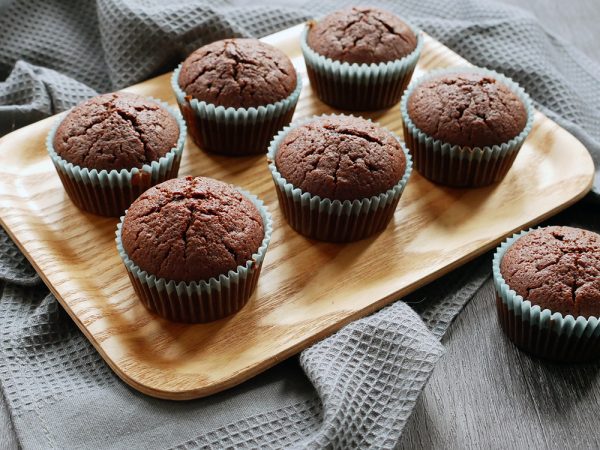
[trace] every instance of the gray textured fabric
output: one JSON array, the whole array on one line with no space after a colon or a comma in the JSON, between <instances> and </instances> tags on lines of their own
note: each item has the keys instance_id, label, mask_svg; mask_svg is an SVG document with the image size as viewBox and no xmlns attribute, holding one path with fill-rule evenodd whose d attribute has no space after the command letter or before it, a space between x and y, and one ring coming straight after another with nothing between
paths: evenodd
<instances>
[{"instance_id":1,"label":"gray textured fabric","mask_svg":"<svg viewBox=\"0 0 600 450\"><path fill-rule=\"evenodd\" d=\"M24 448L196 448L200 447L299 448L393 448L442 350L438 340L461 309L488 276L489 254L410 296L408 303L398 302L369 317L355 322L277 367L232 390L193 402L177 403L148 398L121 383L85 339L0 228L0 383L19 442ZM108 0L78 2L22 0L0 3L0 85L0 134L67 108L98 92L120 88L170 69L189 52L205 42L227 36L261 36L350 2L271 3L265 6L240 6L197 0L175 2ZM591 151L597 164L600 160L599 68L579 53L546 34L533 17L521 11L482 1L452 0L409 0L377 3L404 16L476 64L493 68L513 77L529 91L539 107L579 137ZM587 201L598 201L594 194Z\"/></svg>"}]
</instances>

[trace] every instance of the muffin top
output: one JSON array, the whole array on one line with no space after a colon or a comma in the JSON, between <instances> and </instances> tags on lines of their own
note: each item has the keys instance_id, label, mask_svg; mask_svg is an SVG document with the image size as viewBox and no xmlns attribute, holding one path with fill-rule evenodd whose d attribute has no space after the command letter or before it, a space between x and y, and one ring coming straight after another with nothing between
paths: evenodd
<instances>
[{"instance_id":1,"label":"muffin top","mask_svg":"<svg viewBox=\"0 0 600 450\"><path fill-rule=\"evenodd\" d=\"M498 145L509 141L520 134L526 126L527 120L526 107L518 96L504 84L489 75L474 73L456 73L432 78L417 85L408 100L407 113L417 128L436 139L455 145L474 147Z\"/></svg>"},{"instance_id":2,"label":"muffin top","mask_svg":"<svg viewBox=\"0 0 600 450\"><path fill-rule=\"evenodd\" d=\"M160 278L186 282L206 280L218 276L245 264L259 248L264 237L263 222L259 211L253 203L231 185L210 178L196 177L187 177L166 181L148 190L133 203L125 215L122 230L122 244L130 259L143 270Z\"/></svg>"},{"instance_id":3,"label":"muffin top","mask_svg":"<svg viewBox=\"0 0 600 450\"><path fill-rule=\"evenodd\" d=\"M289 58L280 50L255 39L224 39L204 46L192 53L183 63L178 79L179 86L189 96L205 102L226 107L245 108L271 104L286 98L294 91L297 85L297 77L296 72Z\"/></svg>"},{"instance_id":4,"label":"muffin top","mask_svg":"<svg viewBox=\"0 0 600 450\"><path fill-rule=\"evenodd\" d=\"M284 137L276 154L275 163L278 170L287 181L303 191L323 198L336 199L341 201L368 198L385 192L397 184L405 173L406 159L400 144L392 134L378 126L364 119L351 116L332 116L318 118L292 130Z\"/></svg>"},{"instance_id":5,"label":"muffin top","mask_svg":"<svg viewBox=\"0 0 600 450\"><path fill-rule=\"evenodd\" d=\"M144 165L158 160L176 146L180 132L178 122L167 110L157 103L138 95L122 92L117 92L98 96L84 102L71 110L57 128L53 143L56 153L65 160L76 165L90 169L105 170L115 170L140 168Z\"/></svg>"},{"instance_id":6,"label":"muffin top","mask_svg":"<svg viewBox=\"0 0 600 450\"><path fill-rule=\"evenodd\" d=\"M600 235L590 231L569 227L552 226L535 230L518 239L506 252L501 261L500 270L505 281L511 289L533 304L564 315L600 317Z\"/></svg>"},{"instance_id":7,"label":"muffin top","mask_svg":"<svg viewBox=\"0 0 600 450\"><path fill-rule=\"evenodd\" d=\"M355 7L333 12L317 22L311 25L307 38L307 43L316 53L332 59L349 63L365 64L387 62L403 58L412 52L417 47L417 37L407 24L391 13L377 8L367 7Z\"/></svg>"}]
</instances>

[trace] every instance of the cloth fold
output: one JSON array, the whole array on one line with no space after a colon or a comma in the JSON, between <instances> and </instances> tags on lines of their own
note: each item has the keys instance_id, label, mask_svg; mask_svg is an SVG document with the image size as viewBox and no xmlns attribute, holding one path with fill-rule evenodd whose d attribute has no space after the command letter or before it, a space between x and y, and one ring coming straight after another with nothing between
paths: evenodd
<instances>
[{"instance_id":1,"label":"cloth fold","mask_svg":"<svg viewBox=\"0 0 600 450\"><path fill-rule=\"evenodd\" d=\"M4 231L0 229L0 386L20 445L25 448L215 448L238 447L265 448L394 448L418 397L443 350L438 342L452 321L488 277L491 255L486 255L379 312L351 324L293 358L233 389L201 400L179 403L148 398L123 384L107 366L55 300ZM0 3L0 80L0 134L64 110L97 93L122 88L173 68L186 54L204 43L230 36L262 36L352 3L347 1L276 1L257 6L242 2L219 3L202 0L161 1L105 0L75 2L25 0ZM523 85L540 109L578 137L588 147L598 167L600 160L600 98L599 67L574 49L546 33L533 16L518 9L476 0L408 0L372 2L407 18L475 64L503 72ZM586 201L597 205L600 189L599 177ZM585 214L578 215L576 224L585 225Z\"/></svg>"}]
</instances>

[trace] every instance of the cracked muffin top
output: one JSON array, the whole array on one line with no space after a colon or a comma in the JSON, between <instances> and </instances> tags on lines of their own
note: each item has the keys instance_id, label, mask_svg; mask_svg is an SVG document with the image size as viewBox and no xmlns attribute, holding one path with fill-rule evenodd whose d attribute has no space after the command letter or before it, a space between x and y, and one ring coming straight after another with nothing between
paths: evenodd
<instances>
[{"instance_id":1,"label":"cracked muffin top","mask_svg":"<svg viewBox=\"0 0 600 450\"><path fill-rule=\"evenodd\" d=\"M570 227L552 226L535 230L518 239L506 252L500 264L500 271L505 281L511 289L533 304L566 315L590 317L591 316L600 317L600 235L590 231Z\"/></svg>"},{"instance_id":2,"label":"cracked muffin top","mask_svg":"<svg viewBox=\"0 0 600 450\"><path fill-rule=\"evenodd\" d=\"M280 50L255 39L224 39L204 46L192 53L183 63L178 78L178 84L187 95L205 102L225 107L246 108L271 104L286 98L294 91L297 85L297 77L296 72L289 58Z\"/></svg>"},{"instance_id":3,"label":"cracked muffin top","mask_svg":"<svg viewBox=\"0 0 600 450\"><path fill-rule=\"evenodd\" d=\"M131 205L125 216L122 228L122 244L130 259L143 270L160 278L188 282L205 280L218 276L245 264L259 248L264 237L263 222L259 211L253 203L231 185L210 178L198 177L186 177L163 182L148 190Z\"/></svg>"},{"instance_id":4,"label":"cracked muffin top","mask_svg":"<svg viewBox=\"0 0 600 450\"><path fill-rule=\"evenodd\" d=\"M130 93L118 92L101 95L88 100L72 109L57 128L53 143L56 153L63 159L76 165L90 169L105 170L115 170L139 168L146 164L159 159L170 151L177 143L180 131L177 120L165 108L153 101Z\"/></svg>"},{"instance_id":5,"label":"cracked muffin top","mask_svg":"<svg viewBox=\"0 0 600 450\"><path fill-rule=\"evenodd\" d=\"M385 192L398 183L403 176L406 168L406 159L400 144L392 134L375 124L364 119L351 116L331 116L319 118L291 130L283 139L276 153L275 162L277 169L287 181L303 191L324 198L341 201L368 198Z\"/></svg>"},{"instance_id":6,"label":"cracked muffin top","mask_svg":"<svg viewBox=\"0 0 600 450\"><path fill-rule=\"evenodd\" d=\"M333 12L315 23L311 23L307 38L308 46L319 54L332 59L349 63L366 64L386 62L403 58L412 52L417 47L417 37L410 27L395 15L384 10L376 8L354 7Z\"/></svg>"},{"instance_id":7,"label":"cracked muffin top","mask_svg":"<svg viewBox=\"0 0 600 450\"><path fill-rule=\"evenodd\" d=\"M526 107L518 96L504 84L486 74L470 73L458 73L431 78L417 85L407 102L407 112L416 127L433 138L455 145L474 147L480 147L498 145L509 141L520 134L526 126L527 120Z\"/></svg>"}]
</instances>

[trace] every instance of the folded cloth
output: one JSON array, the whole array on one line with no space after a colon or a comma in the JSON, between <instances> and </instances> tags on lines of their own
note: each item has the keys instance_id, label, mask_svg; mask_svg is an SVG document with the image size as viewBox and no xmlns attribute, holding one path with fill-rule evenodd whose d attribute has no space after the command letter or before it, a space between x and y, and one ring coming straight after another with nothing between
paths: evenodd
<instances>
[{"instance_id":1,"label":"folded cloth","mask_svg":"<svg viewBox=\"0 0 600 450\"><path fill-rule=\"evenodd\" d=\"M310 448L394 448L419 395L443 350L438 341L454 318L489 276L490 255L486 255L397 303L350 325L291 359L237 387L204 399L179 403L148 398L125 385L111 371L58 304L5 233L0 229L0 383L17 441L23 448L193 448L197 447ZM0 83L0 134L68 108L97 93L121 88L173 68L186 54L206 42L229 36L262 36L353 2L270 2L264 6L244 6L199 0L175 2L116 0L65 2L58 0L26 0L0 4L0 77L7 79ZM600 161L600 92L599 67L561 41L548 35L534 17L520 10L484 1L452 0L406 0L399 4L392 1L376 3L410 20L477 65L501 71L524 86L539 108L584 141L598 165ZM587 202L598 202L600 187L598 181ZM0 430L5 437L10 430Z\"/></svg>"}]
</instances>

